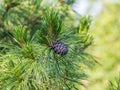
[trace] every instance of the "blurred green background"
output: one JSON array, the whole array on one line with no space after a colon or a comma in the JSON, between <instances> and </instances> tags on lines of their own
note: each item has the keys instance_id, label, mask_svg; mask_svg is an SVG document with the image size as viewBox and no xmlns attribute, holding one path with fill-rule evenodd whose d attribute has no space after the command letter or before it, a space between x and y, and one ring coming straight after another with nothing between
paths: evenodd
<instances>
[{"instance_id":1,"label":"blurred green background","mask_svg":"<svg viewBox=\"0 0 120 90\"><path fill-rule=\"evenodd\" d=\"M100 63L100 65L94 66L93 70L89 71L88 72L90 76L89 81L88 83L87 81L87 90L106 90L109 84L109 80L113 80L115 77L119 75L120 69L120 2L116 2L112 3L108 2L103 2L103 9L102 11L94 20L91 27L91 32L94 38L94 44L90 47L88 51L94 56L95 56L96 60Z\"/></svg>"}]
</instances>

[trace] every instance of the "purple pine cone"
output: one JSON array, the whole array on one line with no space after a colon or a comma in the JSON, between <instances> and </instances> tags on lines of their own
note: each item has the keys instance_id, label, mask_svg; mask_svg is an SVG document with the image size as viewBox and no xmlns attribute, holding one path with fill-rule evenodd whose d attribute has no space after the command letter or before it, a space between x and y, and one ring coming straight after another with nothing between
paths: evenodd
<instances>
[{"instance_id":1,"label":"purple pine cone","mask_svg":"<svg viewBox=\"0 0 120 90\"><path fill-rule=\"evenodd\" d=\"M59 42L54 42L52 45L52 47L53 51L57 54L64 55L68 53L68 49L67 45L63 44L65 43Z\"/></svg>"}]
</instances>

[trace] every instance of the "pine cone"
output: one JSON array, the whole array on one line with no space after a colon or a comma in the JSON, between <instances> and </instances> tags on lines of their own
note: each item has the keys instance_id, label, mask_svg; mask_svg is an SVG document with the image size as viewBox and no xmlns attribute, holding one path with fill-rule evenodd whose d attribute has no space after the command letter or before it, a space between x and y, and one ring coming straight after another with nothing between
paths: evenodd
<instances>
[{"instance_id":1,"label":"pine cone","mask_svg":"<svg viewBox=\"0 0 120 90\"><path fill-rule=\"evenodd\" d=\"M52 47L53 51L57 54L64 55L68 53L68 49L67 45L63 44L65 43L59 42L54 42L52 45Z\"/></svg>"}]
</instances>

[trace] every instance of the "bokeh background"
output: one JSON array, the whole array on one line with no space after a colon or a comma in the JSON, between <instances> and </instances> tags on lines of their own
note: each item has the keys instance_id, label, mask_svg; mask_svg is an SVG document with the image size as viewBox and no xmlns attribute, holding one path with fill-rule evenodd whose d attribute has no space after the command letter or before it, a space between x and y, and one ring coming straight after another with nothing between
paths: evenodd
<instances>
[{"instance_id":1,"label":"bokeh background","mask_svg":"<svg viewBox=\"0 0 120 90\"><path fill-rule=\"evenodd\" d=\"M86 89L84 88L83 90L107 90L108 84L109 86L109 81L111 81L116 77L119 75L120 69L120 1L118 0L77 0L77 4L76 2L73 6L73 8L78 14L85 15L91 15L93 18L92 24L90 30L90 31L94 38L94 42L92 46L88 49L88 52L92 54L100 64L95 66L94 67L92 70L88 71L88 73L90 76L89 81L86 81Z\"/></svg>"}]
</instances>

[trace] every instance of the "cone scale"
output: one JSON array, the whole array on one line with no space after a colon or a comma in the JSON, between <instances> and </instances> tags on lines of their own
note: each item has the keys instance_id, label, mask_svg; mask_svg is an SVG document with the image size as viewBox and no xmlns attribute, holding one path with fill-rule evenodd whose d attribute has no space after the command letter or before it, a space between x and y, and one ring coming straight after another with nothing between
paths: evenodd
<instances>
[{"instance_id":1,"label":"cone scale","mask_svg":"<svg viewBox=\"0 0 120 90\"><path fill-rule=\"evenodd\" d=\"M62 42L58 41L59 42L54 42L52 45L52 50L57 54L62 55L66 55L68 52L68 46Z\"/></svg>"}]
</instances>

